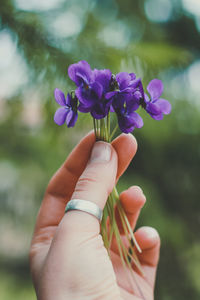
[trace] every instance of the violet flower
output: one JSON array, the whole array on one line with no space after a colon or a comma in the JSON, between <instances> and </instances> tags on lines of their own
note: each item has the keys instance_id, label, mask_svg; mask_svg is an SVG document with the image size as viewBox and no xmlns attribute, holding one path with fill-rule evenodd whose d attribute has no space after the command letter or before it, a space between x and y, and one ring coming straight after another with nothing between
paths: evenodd
<instances>
[{"instance_id":1,"label":"violet flower","mask_svg":"<svg viewBox=\"0 0 200 300\"><path fill-rule=\"evenodd\" d=\"M140 115L135 112L135 103L134 101L130 101L124 102L118 100L120 99L117 99L113 105L113 107L117 115L118 120L118 124L121 131L125 133L129 133L133 131L136 128L141 128L143 125L143 120Z\"/></svg>"},{"instance_id":2,"label":"violet flower","mask_svg":"<svg viewBox=\"0 0 200 300\"><path fill-rule=\"evenodd\" d=\"M85 61L81 61L76 64L70 65L68 69L68 73L70 78L74 81L77 86L75 93L80 103L77 109L82 112L90 112L92 116L96 119L100 119L105 117L109 113L110 100L105 98L104 94L109 91L109 85L111 78L111 71L106 69L104 70L98 70L96 69L92 71L89 64Z\"/></svg>"},{"instance_id":3,"label":"violet flower","mask_svg":"<svg viewBox=\"0 0 200 300\"><path fill-rule=\"evenodd\" d=\"M61 107L57 109L56 113L55 111L54 119L55 123L59 125L63 125L66 121L66 123L68 127L72 127L74 126L76 122L78 117L77 108L77 100L76 96L74 97L70 96L69 92L65 100L65 96L63 92L57 88L56 88L54 92L54 96L56 101Z\"/></svg>"},{"instance_id":4,"label":"violet flower","mask_svg":"<svg viewBox=\"0 0 200 300\"><path fill-rule=\"evenodd\" d=\"M171 111L171 104L166 100L159 97L162 95L163 89L163 84L161 80L157 79L152 79L154 80L151 80L147 87L147 91L149 92L151 98L149 99L148 95L146 93L144 96L143 102L142 100L141 103L142 106L153 119L158 120L162 120L164 114L169 114Z\"/></svg>"}]
</instances>

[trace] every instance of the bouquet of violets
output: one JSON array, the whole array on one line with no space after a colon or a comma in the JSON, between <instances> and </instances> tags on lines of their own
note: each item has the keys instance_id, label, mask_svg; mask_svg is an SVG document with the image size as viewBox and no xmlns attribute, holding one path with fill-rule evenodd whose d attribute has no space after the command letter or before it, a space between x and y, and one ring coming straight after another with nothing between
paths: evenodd
<instances>
[{"instance_id":1,"label":"bouquet of violets","mask_svg":"<svg viewBox=\"0 0 200 300\"><path fill-rule=\"evenodd\" d=\"M62 91L56 88L54 94L56 102L61 106L55 113L54 118L55 123L59 125L66 123L68 127L73 127L78 119L78 113L90 113L93 119L94 132L97 140L111 142L118 128L124 133L130 133L136 128L141 128L143 125L143 118L136 112L140 106L155 120L163 120L163 115L171 113L171 105L167 100L160 98L163 91L163 84L161 80L157 79L151 80L147 87L148 94L145 93L141 78L137 78L135 73L121 72L115 75L108 69L99 70L97 69L92 70L88 62L82 60L77 63L70 65L68 69L68 74L70 78L76 85L76 89L68 93L66 97ZM140 263L134 250L134 245L140 253L141 250L135 238L125 212L120 202L116 186L109 196L104 209L101 225L101 233L105 246L109 252L112 239L115 237L123 265L131 268L132 261L142 274ZM129 242L130 246L128 251L121 240L119 231L115 217L115 210L117 210L120 217L124 232ZM115 114L117 118L116 124L111 129L111 120ZM109 217L109 225L107 221Z\"/></svg>"}]
</instances>

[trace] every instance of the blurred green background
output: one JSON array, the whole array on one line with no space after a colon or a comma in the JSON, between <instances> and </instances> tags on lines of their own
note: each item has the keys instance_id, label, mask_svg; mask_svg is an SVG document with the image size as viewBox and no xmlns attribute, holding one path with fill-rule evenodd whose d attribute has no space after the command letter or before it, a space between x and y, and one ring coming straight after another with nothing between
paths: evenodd
<instances>
[{"instance_id":1,"label":"blurred green background","mask_svg":"<svg viewBox=\"0 0 200 300\"><path fill-rule=\"evenodd\" d=\"M59 127L53 121L53 114L57 106L54 100L53 91L56 86L66 92L74 86L67 77L68 65L83 59L87 60L93 68L110 68L113 73L121 71L131 71L142 77L145 84L152 78L161 78L165 86L164 97L172 103L172 113L159 123L144 115L144 127L134 132L139 144L138 153L120 183L120 190L134 184L142 187L147 197L147 202L142 212L138 226L147 225L156 227L160 234L162 242L161 255L156 286L156 299L160 300L183 299L200 299L200 205L199 197L200 127L200 0L194 0L81 0L0 0L0 299L7 300L36 299L31 283L27 255L36 216L47 184L50 178L82 136L92 128L92 121L88 116L81 114L75 129L69 129L65 126Z\"/></svg>"}]
</instances>

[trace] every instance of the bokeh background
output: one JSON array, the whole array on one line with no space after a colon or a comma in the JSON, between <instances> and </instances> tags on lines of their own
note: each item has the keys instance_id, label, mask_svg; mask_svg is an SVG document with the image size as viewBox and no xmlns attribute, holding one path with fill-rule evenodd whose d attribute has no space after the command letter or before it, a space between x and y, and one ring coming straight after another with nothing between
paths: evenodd
<instances>
[{"instance_id":1,"label":"bokeh background","mask_svg":"<svg viewBox=\"0 0 200 300\"><path fill-rule=\"evenodd\" d=\"M144 116L144 127L134 132L139 144L138 153L120 182L120 191L132 184L141 185L148 200L142 212L138 226L147 225L156 227L161 236L162 243L161 254L156 287L156 300L200 299L200 204L199 197L200 127L200 0L194 0L61 0L0 0L0 299L7 300L36 299L31 283L27 255L36 216L47 184L50 178L82 136L90 130L92 122L88 116L81 114L75 129L69 129L65 126L60 127L53 123L53 115L57 106L53 97L53 91L56 86L66 92L74 87L67 77L68 65L83 59L87 60L93 68L109 68L115 73L121 71L132 71L142 78L146 85L151 78L161 78L165 86L164 97L172 102L173 109L171 115L165 117L163 121L157 122L148 116Z\"/></svg>"}]
</instances>

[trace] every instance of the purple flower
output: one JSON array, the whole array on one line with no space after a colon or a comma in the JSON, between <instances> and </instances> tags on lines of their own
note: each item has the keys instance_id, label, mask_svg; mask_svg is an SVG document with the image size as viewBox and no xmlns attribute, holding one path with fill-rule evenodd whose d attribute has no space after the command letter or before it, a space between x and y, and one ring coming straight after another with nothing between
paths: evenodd
<instances>
[{"instance_id":1,"label":"purple flower","mask_svg":"<svg viewBox=\"0 0 200 300\"><path fill-rule=\"evenodd\" d=\"M160 98L161 95L163 91L163 85L162 81L157 79L153 79L148 85L147 87L147 91L148 91L150 95L150 100L147 94L144 95L144 98L142 102L141 103L142 106L153 119L158 120L162 120L163 118L163 114L169 114L171 111L171 105L167 100Z\"/></svg>"},{"instance_id":2,"label":"purple flower","mask_svg":"<svg viewBox=\"0 0 200 300\"><path fill-rule=\"evenodd\" d=\"M82 112L90 112L93 117L97 119L104 118L108 113L110 104L110 100L105 98L104 94L109 91L109 86L111 78L111 70L99 70L95 69L92 71L89 64L85 61L81 61L77 63L69 66L68 73L70 78L74 81L77 86L75 93L80 103L77 109Z\"/></svg>"},{"instance_id":3,"label":"purple flower","mask_svg":"<svg viewBox=\"0 0 200 300\"><path fill-rule=\"evenodd\" d=\"M76 122L78 117L77 110L77 100L76 96L74 97L70 96L70 94L67 94L66 100L64 93L60 90L56 88L54 92L54 96L56 101L61 107L57 109L56 113L55 111L54 119L55 123L59 125L63 125L66 121L66 123L68 127L72 127L74 126Z\"/></svg>"},{"instance_id":4,"label":"purple flower","mask_svg":"<svg viewBox=\"0 0 200 300\"><path fill-rule=\"evenodd\" d=\"M141 128L143 125L143 120L140 115L133 111L131 111L129 112L127 111L123 113L121 111L118 115L117 113L119 128L120 128L122 132L126 133L130 133L131 132L136 128Z\"/></svg>"},{"instance_id":5,"label":"purple flower","mask_svg":"<svg viewBox=\"0 0 200 300\"><path fill-rule=\"evenodd\" d=\"M133 101L129 101L125 102L121 101L116 101L113 106L115 111L117 115L119 128L120 128L122 132L126 133L130 133L131 132L136 128L141 128L143 125L143 120L140 116L140 115L135 112L135 102Z\"/></svg>"},{"instance_id":6,"label":"purple flower","mask_svg":"<svg viewBox=\"0 0 200 300\"><path fill-rule=\"evenodd\" d=\"M115 112L115 106L119 107L119 103L126 103L131 102L132 111L133 110L137 110L139 107L141 98L144 98L143 85L142 87L141 79L136 79L136 75L133 73L121 72L116 75L116 77L112 76L111 85L110 83L111 89L112 91L107 93L105 97L108 99L112 99L112 106L111 110Z\"/></svg>"}]
</instances>

